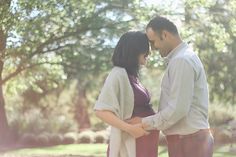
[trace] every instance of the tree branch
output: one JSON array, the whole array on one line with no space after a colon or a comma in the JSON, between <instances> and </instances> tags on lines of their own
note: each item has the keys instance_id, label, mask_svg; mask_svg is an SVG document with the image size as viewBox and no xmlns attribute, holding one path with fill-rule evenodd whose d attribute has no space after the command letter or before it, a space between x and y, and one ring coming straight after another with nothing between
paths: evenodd
<instances>
[{"instance_id":1,"label":"tree branch","mask_svg":"<svg viewBox=\"0 0 236 157\"><path fill-rule=\"evenodd\" d=\"M46 61L48 62L44 62L32 64L28 66L24 67L20 66L22 67L19 67L13 72L7 76L1 81L0 80L0 85L2 85L12 78L16 76L25 70L35 68L33 67L39 66L44 64L57 65L67 66L65 63L61 62L50 62Z\"/></svg>"}]
</instances>

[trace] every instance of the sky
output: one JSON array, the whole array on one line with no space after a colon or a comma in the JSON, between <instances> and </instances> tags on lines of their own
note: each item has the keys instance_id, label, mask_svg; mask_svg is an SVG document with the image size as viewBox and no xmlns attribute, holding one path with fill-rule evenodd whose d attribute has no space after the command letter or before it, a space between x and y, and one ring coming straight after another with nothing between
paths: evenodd
<instances>
[{"instance_id":1,"label":"sky","mask_svg":"<svg viewBox=\"0 0 236 157\"><path fill-rule=\"evenodd\" d=\"M142 0L146 3L148 4L146 5L165 5L174 9L178 8L181 4L182 2L178 0Z\"/></svg>"},{"instance_id":2,"label":"sky","mask_svg":"<svg viewBox=\"0 0 236 157\"><path fill-rule=\"evenodd\" d=\"M142 1L148 5L151 5L160 7L169 8L169 9L174 11L175 12L184 12L184 8L182 7L183 5L183 1L177 0L144 0ZM178 26L176 27L181 27L181 19L179 19L179 15L177 19L174 19L174 15L173 17L172 15L170 20L174 21L174 23ZM167 18L169 18L168 16Z\"/></svg>"}]
</instances>

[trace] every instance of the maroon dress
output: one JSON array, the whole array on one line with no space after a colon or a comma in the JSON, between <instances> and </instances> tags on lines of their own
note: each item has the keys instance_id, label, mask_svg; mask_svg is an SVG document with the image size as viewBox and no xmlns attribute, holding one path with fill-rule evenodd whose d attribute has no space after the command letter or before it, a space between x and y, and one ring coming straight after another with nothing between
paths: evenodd
<instances>
[{"instance_id":1,"label":"maroon dress","mask_svg":"<svg viewBox=\"0 0 236 157\"><path fill-rule=\"evenodd\" d=\"M139 82L137 77L130 75L129 74L129 78L134 94L134 108L133 112L132 117L144 117L149 116L155 114L150 104L150 97L149 93L146 88L144 88L140 82ZM159 131L155 130L153 130L149 135L141 137L137 139L136 140L136 157L157 157L158 155L158 147Z\"/></svg>"},{"instance_id":2,"label":"maroon dress","mask_svg":"<svg viewBox=\"0 0 236 157\"><path fill-rule=\"evenodd\" d=\"M132 117L144 117L149 116L155 114L150 104L150 97L149 93L146 88L144 88L138 80L138 78L132 75L128 75L130 83L133 89L134 95L134 108L133 112ZM155 130L154 130L150 132L150 134L136 139L136 157L158 157L158 147L159 131ZM107 153L107 157L109 157L109 147L108 145Z\"/></svg>"}]
</instances>

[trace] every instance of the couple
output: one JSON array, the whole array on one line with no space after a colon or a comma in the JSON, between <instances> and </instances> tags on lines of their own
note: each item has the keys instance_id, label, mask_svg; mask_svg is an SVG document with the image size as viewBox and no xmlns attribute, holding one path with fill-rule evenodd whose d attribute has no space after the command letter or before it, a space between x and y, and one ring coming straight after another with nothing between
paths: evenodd
<instances>
[{"instance_id":1,"label":"couple","mask_svg":"<svg viewBox=\"0 0 236 157\"><path fill-rule=\"evenodd\" d=\"M187 44L182 41L174 23L164 17L158 16L150 21L146 28L146 34L139 32L128 32L122 35L115 48L112 60L114 66L107 78L102 89L94 108L97 116L102 120L112 126L107 154L108 157L157 157L158 147L159 129L166 135L169 157L212 157L213 151L213 138L209 130L208 115L208 92L206 76L202 63L198 57ZM150 96L148 91L138 80L140 66L146 64L149 53L149 42L152 48L158 49L161 56L165 58L168 65L162 80L161 87L160 105L157 113L155 113L149 104L150 100Z\"/></svg>"}]
</instances>

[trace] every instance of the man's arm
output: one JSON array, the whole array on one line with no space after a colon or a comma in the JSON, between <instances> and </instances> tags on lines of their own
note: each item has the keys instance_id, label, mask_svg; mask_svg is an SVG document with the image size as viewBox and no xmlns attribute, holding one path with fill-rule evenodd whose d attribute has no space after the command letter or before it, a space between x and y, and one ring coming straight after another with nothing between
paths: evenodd
<instances>
[{"instance_id":1,"label":"man's arm","mask_svg":"<svg viewBox=\"0 0 236 157\"><path fill-rule=\"evenodd\" d=\"M185 60L181 58L173 61L169 68L170 88L169 99L167 104L167 107L155 114L155 115L143 118L142 119L142 123L149 129L153 129L164 130L175 124L177 122L182 118L188 114L193 97L194 85L194 70L192 66Z\"/></svg>"}]
</instances>

